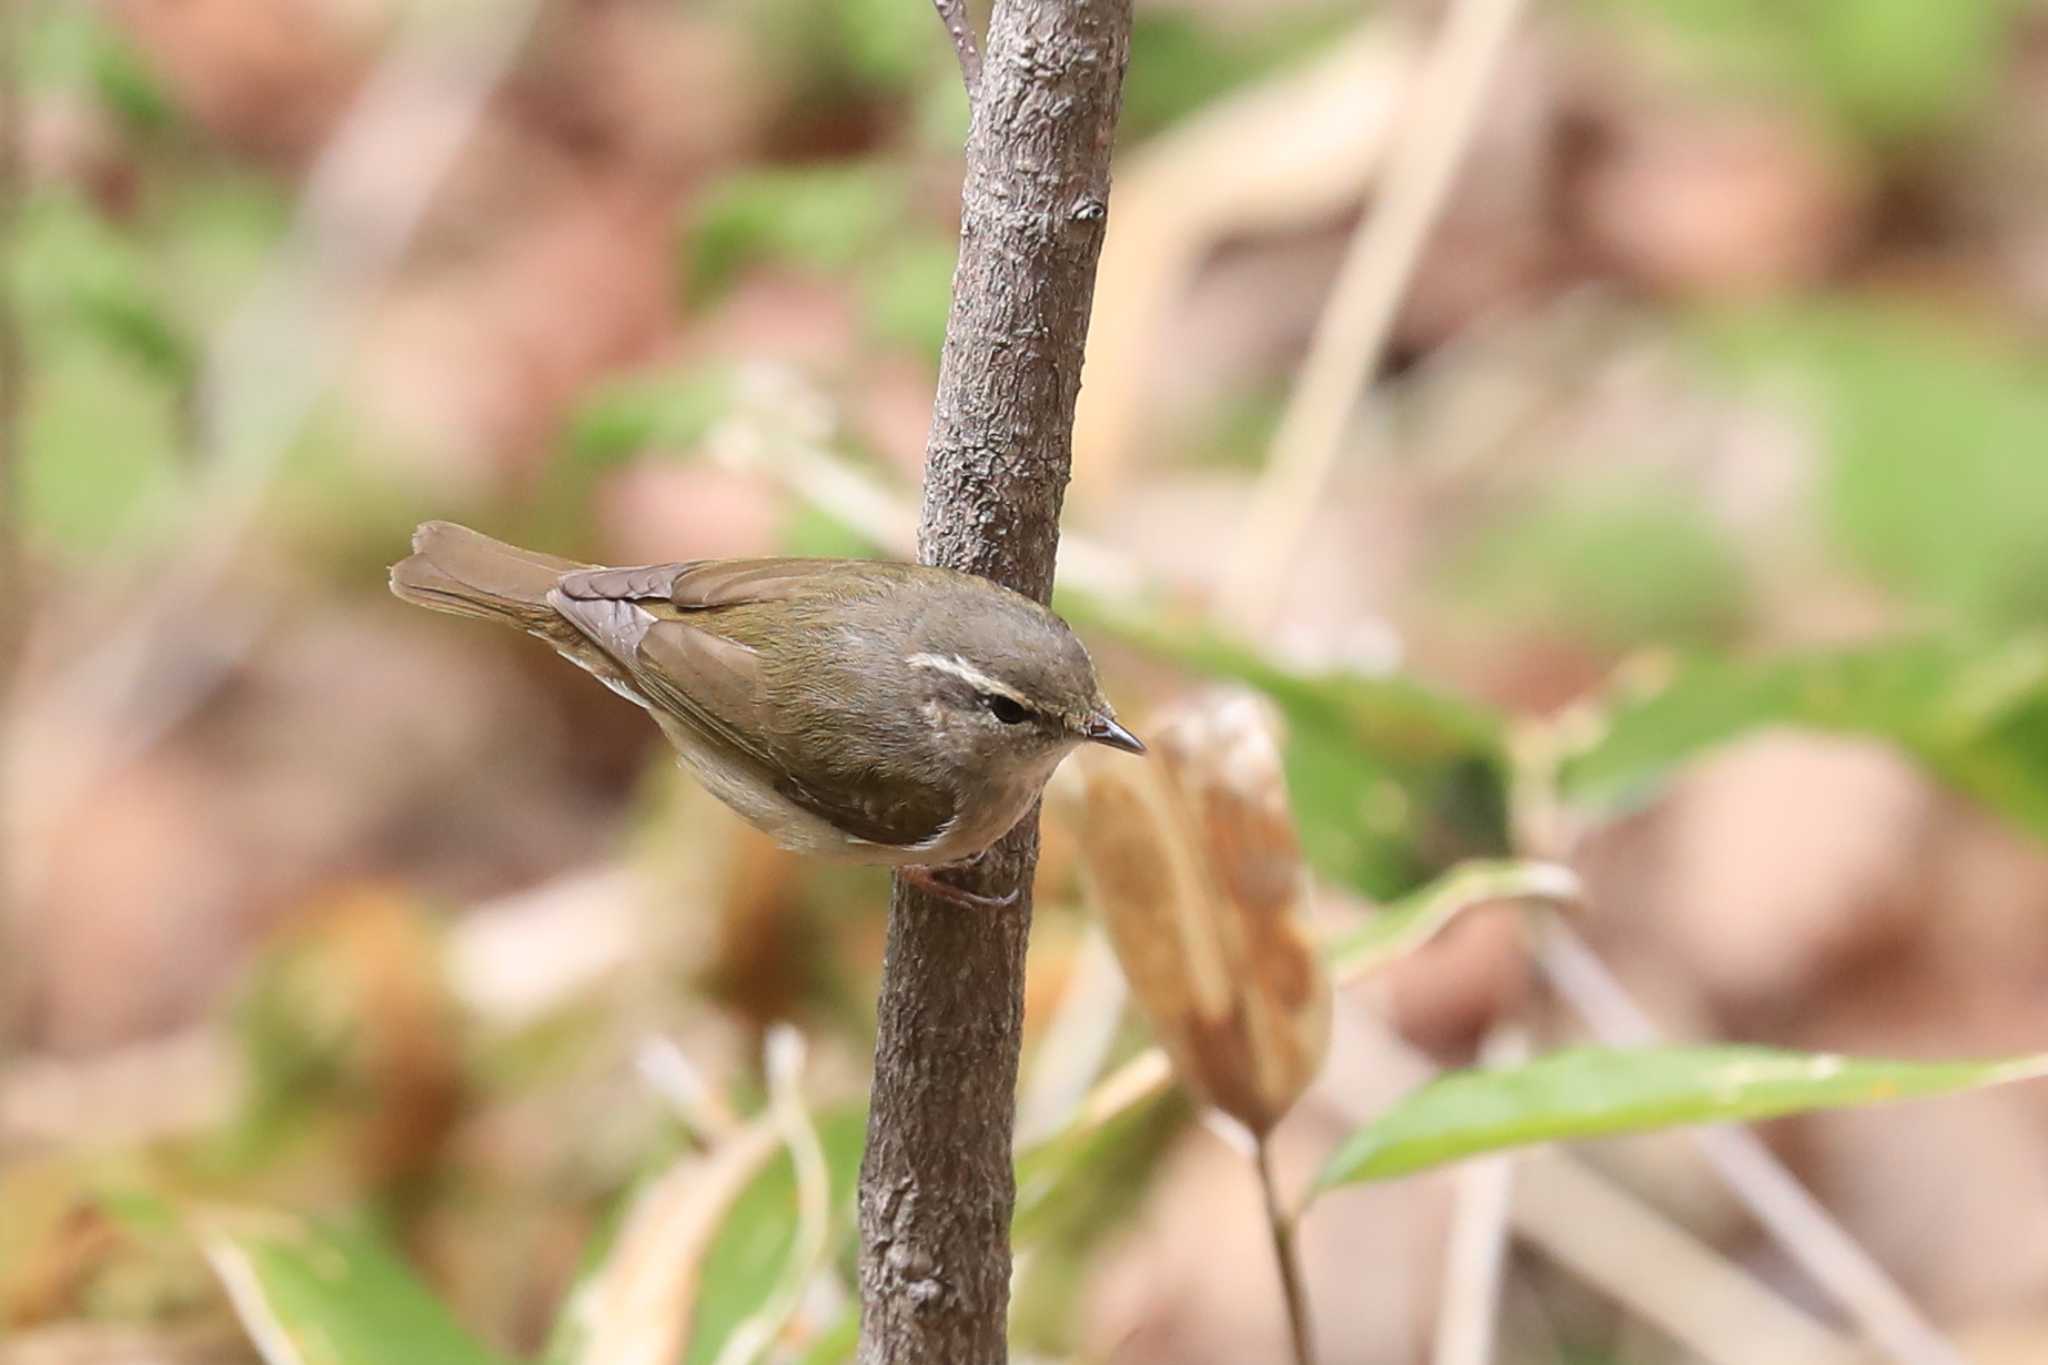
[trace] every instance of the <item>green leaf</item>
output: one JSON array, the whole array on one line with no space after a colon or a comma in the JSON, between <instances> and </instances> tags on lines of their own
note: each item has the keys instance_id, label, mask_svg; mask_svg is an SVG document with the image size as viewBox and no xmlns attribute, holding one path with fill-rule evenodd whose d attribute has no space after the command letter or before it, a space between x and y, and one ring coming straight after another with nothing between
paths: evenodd
<instances>
[{"instance_id":1,"label":"green leaf","mask_svg":"<svg viewBox=\"0 0 2048 1365\"><path fill-rule=\"evenodd\" d=\"M1171 1071L1161 1063L1154 1082L1118 1097L1119 1102L1101 1113L1080 1115L1076 1121L1020 1152L1017 1162L1017 1192L1012 1225L1013 1238L1024 1245L1085 1236L1126 1211L1158 1164L1154 1158L1185 1122L1189 1111L1184 1095L1170 1084Z\"/></svg>"},{"instance_id":2,"label":"green leaf","mask_svg":"<svg viewBox=\"0 0 2048 1365\"><path fill-rule=\"evenodd\" d=\"M2028 830L2048 836L2048 636L2029 635L1986 649L1941 642L1905 642L1756 663L1704 660L1682 666L1665 686L1616 704L1592 743L1566 760L1559 773L1561 790L1572 800L1613 806L1643 799L1672 767L1707 750L1764 726L1791 725L1890 740L1942 778Z\"/></svg>"},{"instance_id":3,"label":"green leaf","mask_svg":"<svg viewBox=\"0 0 2048 1365\"><path fill-rule=\"evenodd\" d=\"M699 1303L685 1360L686 1365L711 1365L735 1328L761 1310L783 1280L798 1231L798 1189L794 1163L786 1150L753 1179L733 1203L703 1263ZM839 1110L818 1120L818 1135L831 1179L835 1242L850 1231L852 1206L866 1126L865 1106Z\"/></svg>"},{"instance_id":4,"label":"green leaf","mask_svg":"<svg viewBox=\"0 0 2048 1365\"><path fill-rule=\"evenodd\" d=\"M1284 761L1306 856L1318 873L1381 900L1405 894L1463 858L1499 855L1507 851L1505 725L1499 716L1475 703L1434 691L1408 678L1337 671L1314 673L1283 667L1199 624L1159 614L1117 611L1065 592L1055 604L1079 625L1119 637L1134 646L1200 674L1245 682L1275 700L1288 721Z\"/></svg>"},{"instance_id":5,"label":"green leaf","mask_svg":"<svg viewBox=\"0 0 2048 1365\"><path fill-rule=\"evenodd\" d=\"M687 1306L689 1333L680 1359L685 1363L715 1361L735 1329L761 1311L783 1285L798 1232L798 1190L794 1164L786 1146L758 1165L718 1213L717 1231L691 1266L694 1298ZM586 1251L581 1275L564 1303L541 1358L545 1365L570 1365L584 1359L590 1344L591 1325L583 1301L599 1278L609 1272L627 1211L639 1204L655 1183L651 1180L626 1195ZM816 1129L831 1183L832 1241L838 1244L850 1234L852 1202L865 1132L865 1107L842 1107L817 1118Z\"/></svg>"},{"instance_id":6,"label":"green leaf","mask_svg":"<svg viewBox=\"0 0 2048 1365\"><path fill-rule=\"evenodd\" d=\"M1098 1269L1101 1244L1125 1231L1162 1169L1169 1145L1182 1134L1193 1111L1184 1093L1170 1083L1171 1073L1161 1060L1154 1082L1119 1094L1119 1104L1104 1111L1083 1112L1071 1125L1036 1143L1018 1157L1013 1239L1031 1252L1014 1285L1009 1327L1015 1350L1050 1359L1071 1358L1079 1348L1073 1337L1081 1303Z\"/></svg>"},{"instance_id":7,"label":"green leaf","mask_svg":"<svg viewBox=\"0 0 2048 1365\"><path fill-rule=\"evenodd\" d=\"M259 1229L217 1232L207 1238L207 1253L249 1335L272 1365L499 1365L502 1359L471 1336L393 1254L367 1236L333 1227L291 1221L269 1224Z\"/></svg>"},{"instance_id":8,"label":"green leaf","mask_svg":"<svg viewBox=\"0 0 2048 1365\"><path fill-rule=\"evenodd\" d=\"M1550 863L1484 860L1463 864L1424 888L1374 912L1363 924L1329 943L1324 953L1331 972L1341 981L1361 978L1418 949L1467 910L1518 900L1576 901L1582 893L1576 877L1568 868Z\"/></svg>"},{"instance_id":9,"label":"green leaf","mask_svg":"<svg viewBox=\"0 0 2048 1365\"><path fill-rule=\"evenodd\" d=\"M1933 1063L1882 1061L1738 1046L1569 1049L1514 1068L1452 1072L1418 1089L1344 1143L1326 1166L1318 1185L1323 1188L1402 1175L1477 1154L1549 1141L1594 1138L1685 1125L1746 1121L1812 1110L1854 1107L1928 1096L2048 1075L2048 1055L2000 1061Z\"/></svg>"}]
</instances>

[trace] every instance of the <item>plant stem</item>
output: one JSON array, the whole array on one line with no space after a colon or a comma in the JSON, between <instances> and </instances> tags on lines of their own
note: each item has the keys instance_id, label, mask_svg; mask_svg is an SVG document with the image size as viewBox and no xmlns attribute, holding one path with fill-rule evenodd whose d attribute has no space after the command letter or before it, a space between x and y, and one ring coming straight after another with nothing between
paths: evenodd
<instances>
[{"instance_id":1,"label":"plant stem","mask_svg":"<svg viewBox=\"0 0 2048 1365\"><path fill-rule=\"evenodd\" d=\"M1312 1324L1300 1263L1297 1239L1298 1219L1281 1198L1271 1161L1269 1143L1263 1134L1256 1141L1255 1156L1268 1222L1276 1266L1282 1286L1296 1365L1316 1365Z\"/></svg>"},{"instance_id":2,"label":"plant stem","mask_svg":"<svg viewBox=\"0 0 2048 1365\"><path fill-rule=\"evenodd\" d=\"M1109 160L1129 45L1132 0L998 0L991 19L966 157L960 252L929 441L919 542L923 561L976 573L1043 601L1050 598L1083 352L1108 201ZM969 913L897 878L892 896L878 1005L874 1084L859 1192L863 1318L859 1360L866 1365L995 1365L1003 1361L1010 1277L1009 1226L1015 1198L1012 1138L1037 827L1035 811L975 864L973 892L1018 898L998 913Z\"/></svg>"}]
</instances>

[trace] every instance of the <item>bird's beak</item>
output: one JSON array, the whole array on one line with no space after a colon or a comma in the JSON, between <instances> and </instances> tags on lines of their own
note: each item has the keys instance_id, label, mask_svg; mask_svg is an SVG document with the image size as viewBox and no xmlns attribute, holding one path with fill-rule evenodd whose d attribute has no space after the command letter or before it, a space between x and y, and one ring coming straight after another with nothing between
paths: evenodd
<instances>
[{"instance_id":1,"label":"bird's beak","mask_svg":"<svg viewBox=\"0 0 2048 1365\"><path fill-rule=\"evenodd\" d=\"M1146 753L1146 745L1125 728L1111 715L1105 711L1092 716L1083 726L1082 733L1088 741L1136 754Z\"/></svg>"}]
</instances>

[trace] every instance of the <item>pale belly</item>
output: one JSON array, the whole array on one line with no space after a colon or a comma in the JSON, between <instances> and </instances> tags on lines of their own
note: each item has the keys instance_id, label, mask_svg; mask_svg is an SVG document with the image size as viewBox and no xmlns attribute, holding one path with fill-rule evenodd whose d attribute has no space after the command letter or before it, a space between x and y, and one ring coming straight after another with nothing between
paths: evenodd
<instances>
[{"instance_id":1,"label":"pale belly","mask_svg":"<svg viewBox=\"0 0 2048 1365\"><path fill-rule=\"evenodd\" d=\"M684 724L650 707L649 711L674 746L682 765L713 795L784 848L806 855L856 859L862 861L889 861L867 855L877 852L894 852L853 837L724 762Z\"/></svg>"}]
</instances>

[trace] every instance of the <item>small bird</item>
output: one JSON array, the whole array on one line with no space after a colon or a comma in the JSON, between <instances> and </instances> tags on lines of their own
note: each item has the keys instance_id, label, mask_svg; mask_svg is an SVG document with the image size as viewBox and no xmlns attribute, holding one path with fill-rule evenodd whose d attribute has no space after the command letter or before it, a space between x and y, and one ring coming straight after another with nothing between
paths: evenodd
<instances>
[{"instance_id":1,"label":"small bird","mask_svg":"<svg viewBox=\"0 0 2048 1365\"><path fill-rule=\"evenodd\" d=\"M1084 741L1142 754L1145 746L1119 723L1103 698L1089 654L1067 625L1041 604L972 574L902 563L792 558L703 560L631 567L597 567L515 547L451 523L434 520L416 529L412 554L391 569L394 594L430 609L509 624L533 634L652 716L695 777L712 793L786 849L902 868L912 880L953 901L977 906L1007 903L951 885L934 871L975 859L1023 817L1064 755Z\"/></svg>"}]
</instances>

